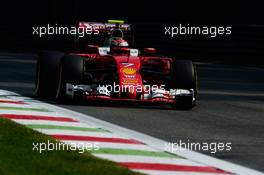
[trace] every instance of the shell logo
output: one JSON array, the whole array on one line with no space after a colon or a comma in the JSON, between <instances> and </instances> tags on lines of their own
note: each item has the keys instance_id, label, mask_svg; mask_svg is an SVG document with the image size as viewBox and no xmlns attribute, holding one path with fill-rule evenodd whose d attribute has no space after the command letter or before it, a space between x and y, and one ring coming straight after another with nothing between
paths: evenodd
<instances>
[{"instance_id":1,"label":"shell logo","mask_svg":"<svg viewBox=\"0 0 264 175\"><path fill-rule=\"evenodd\" d=\"M138 71L134 68L124 68L123 67L122 72L127 75L132 75L136 74L136 71Z\"/></svg>"}]
</instances>

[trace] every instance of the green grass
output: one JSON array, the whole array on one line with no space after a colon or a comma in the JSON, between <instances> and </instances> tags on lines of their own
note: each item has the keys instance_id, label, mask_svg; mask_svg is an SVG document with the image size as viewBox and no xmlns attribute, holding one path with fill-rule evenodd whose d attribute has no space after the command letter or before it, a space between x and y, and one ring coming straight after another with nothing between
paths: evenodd
<instances>
[{"instance_id":1,"label":"green grass","mask_svg":"<svg viewBox=\"0 0 264 175\"><path fill-rule=\"evenodd\" d=\"M135 173L123 167L118 166L112 162L97 158L88 153L80 154L76 151L45 151L40 154L38 151L33 151L33 142L36 143L47 142L48 140L55 143L56 141L45 135L39 133L16 123L7 119L0 118L0 174L3 175L68 175L129 175L139 175L139 173Z\"/></svg>"}]
</instances>

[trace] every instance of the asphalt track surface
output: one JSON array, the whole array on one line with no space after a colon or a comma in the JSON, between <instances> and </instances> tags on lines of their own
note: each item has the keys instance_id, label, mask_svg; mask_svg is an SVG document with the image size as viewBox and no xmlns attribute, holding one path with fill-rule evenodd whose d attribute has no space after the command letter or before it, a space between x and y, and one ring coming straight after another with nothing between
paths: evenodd
<instances>
[{"instance_id":1,"label":"asphalt track surface","mask_svg":"<svg viewBox=\"0 0 264 175\"><path fill-rule=\"evenodd\" d=\"M235 66L226 66L197 63L199 82L199 92L198 106L191 111L177 110L172 110L168 105L157 105L117 104L105 103L107 104L79 105L60 105L50 101L49 102L62 107L93 116L100 119L131 129L174 143L179 143L180 140L185 143L220 142L232 142L232 147L231 151L219 151L214 154L207 151L201 151L205 154L224 160L232 162L264 172L264 87L264 69L256 68L250 68ZM8 90L20 93L21 95L34 97L36 56L33 54L24 54L0 53L0 89Z\"/></svg>"}]
</instances>

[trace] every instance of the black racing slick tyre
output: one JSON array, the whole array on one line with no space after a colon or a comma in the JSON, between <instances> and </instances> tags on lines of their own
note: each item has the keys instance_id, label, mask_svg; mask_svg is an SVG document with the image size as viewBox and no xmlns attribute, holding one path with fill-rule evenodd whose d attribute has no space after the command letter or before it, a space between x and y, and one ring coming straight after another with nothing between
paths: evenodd
<instances>
[{"instance_id":1,"label":"black racing slick tyre","mask_svg":"<svg viewBox=\"0 0 264 175\"><path fill-rule=\"evenodd\" d=\"M173 83L173 89L186 89L190 90L192 89L194 93L194 96L180 96L176 97L176 103L173 104L173 107L184 109L189 109L193 108L196 104L197 96L197 76L196 69L191 60L175 60L173 64L173 71L172 75Z\"/></svg>"},{"instance_id":2,"label":"black racing slick tyre","mask_svg":"<svg viewBox=\"0 0 264 175\"><path fill-rule=\"evenodd\" d=\"M61 52L51 51L44 51L39 53L37 61L36 72L36 87L35 91L37 96L41 97L50 98L54 98L56 94L56 76L58 67L61 59L64 55L65 54Z\"/></svg>"},{"instance_id":3,"label":"black racing slick tyre","mask_svg":"<svg viewBox=\"0 0 264 175\"><path fill-rule=\"evenodd\" d=\"M74 85L81 84L82 84L83 80L84 65L84 61L83 57L76 55L65 55L61 60L61 62L58 70L57 81L57 85L56 100L60 103L65 103L70 101L73 97L70 97L66 95L66 83L69 83Z\"/></svg>"}]
</instances>

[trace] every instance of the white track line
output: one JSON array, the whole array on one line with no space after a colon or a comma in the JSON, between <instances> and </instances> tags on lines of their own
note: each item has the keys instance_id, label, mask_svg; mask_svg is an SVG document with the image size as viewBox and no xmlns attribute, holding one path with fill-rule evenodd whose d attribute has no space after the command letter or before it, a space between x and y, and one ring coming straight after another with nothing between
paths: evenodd
<instances>
[{"instance_id":1,"label":"white track line","mask_svg":"<svg viewBox=\"0 0 264 175\"><path fill-rule=\"evenodd\" d=\"M205 165L191 161L187 159L175 158L156 157L146 156L128 155L118 155L102 154L98 154L94 153L95 156L102 158L117 162L130 162L146 163L151 163L170 164L178 165L197 166L205 166L203 167L207 166Z\"/></svg>"},{"instance_id":2,"label":"white track line","mask_svg":"<svg viewBox=\"0 0 264 175\"><path fill-rule=\"evenodd\" d=\"M127 139L127 137L117 137L115 134L111 133L97 132L81 131L68 130L56 129L34 129L42 133L49 135L63 135L80 136L86 136L97 137L114 138Z\"/></svg>"},{"instance_id":3,"label":"white track line","mask_svg":"<svg viewBox=\"0 0 264 175\"><path fill-rule=\"evenodd\" d=\"M41 108L35 105L23 104L19 104L5 103L0 103L0 107L12 107L27 108Z\"/></svg>"}]
</instances>

